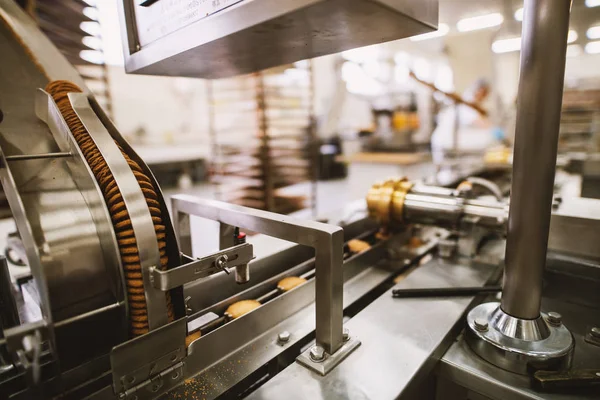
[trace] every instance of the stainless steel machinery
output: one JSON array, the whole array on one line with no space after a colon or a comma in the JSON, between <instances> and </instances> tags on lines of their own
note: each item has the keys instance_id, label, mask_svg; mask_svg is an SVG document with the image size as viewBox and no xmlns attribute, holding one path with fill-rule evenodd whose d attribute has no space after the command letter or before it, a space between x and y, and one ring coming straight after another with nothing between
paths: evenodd
<instances>
[{"instance_id":1,"label":"stainless steel machinery","mask_svg":"<svg viewBox=\"0 0 600 400\"><path fill-rule=\"evenodd\" d=\"M120 135L69 64L12 0L0 0L0 178L25 248L32 278L13 284L0 258L0 398L135 399L237 398L468 399L595 399L600 394L600 252L597 242L600 223L600 204L596 200L564 197L553 202L556 143L570 1L526 0L519 108L511 199L492 182L465 175L461 185L436 187L405 179L391 179L373 185L364 201L346 205L320 223L178 194L168 207L150 171ZM122 13L127 69L142 73L211 77L224 76L427 31L436 25L438 2L398 0L230 1L145 1L123 1ZM193 228L197 217L219 222L219 251L196 258L192 253L193 243L206 238ZM55 93L55 82L70 89ZM245 230L260 233L247 241ZM123 198L115 204L112 189ZM502 291L500 305L493 296Z\"/></svg>"}]
</instances>

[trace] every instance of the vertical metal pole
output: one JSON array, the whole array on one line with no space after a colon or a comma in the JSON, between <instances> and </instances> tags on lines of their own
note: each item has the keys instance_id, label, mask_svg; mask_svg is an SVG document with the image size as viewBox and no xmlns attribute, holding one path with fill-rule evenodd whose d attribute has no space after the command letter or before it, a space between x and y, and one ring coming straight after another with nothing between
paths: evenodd
<instances>
[{"instance_id":1,"label":"vertical metal pole","mask_svg":"<svg viewBox=\"0 0 600 400\"><path fill-rule=\"evenodd\" d=\"M521 47L520 78L519 82L512 187L509 216L504 285L501 307L503 311L512 316L523 319L534 319L540 316L540 307L543 271L545 266L552 200L563 89L570 7L570 0L525 0L525 6Z\"/></svg>"},{"instance_id":2,"label":"vertical metal pole","mask_svg":"<svg viewBox=\"0 0 600 400\"><path fill-rule=\"evenodd\" d=\"M315 247L315 256L316 318L316 343L324 348L328 354L333 354L343 345L343 251L344 235L342 229L320 236Z\"/></svg>"},{"instance_id":3,"label":"vertical metal pole","mask_svg":"<svg viewBox=\"0 0 600 400\"><path fill-rule=\"evenodd\" d=\"M190 219L190 215L184 212L180 212L177 205L176 201L172 200L172 220L175 230L175 234L178 241L179 247L181 252L189 257L193 256L192 244L191 231Z\"/></svg>"}]
</instances>

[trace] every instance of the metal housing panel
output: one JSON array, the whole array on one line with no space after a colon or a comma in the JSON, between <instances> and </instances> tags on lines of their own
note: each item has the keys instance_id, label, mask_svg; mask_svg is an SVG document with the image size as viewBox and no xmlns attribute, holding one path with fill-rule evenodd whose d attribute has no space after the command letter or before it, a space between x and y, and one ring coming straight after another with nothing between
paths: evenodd
<instances>
[{"instance_id":1,"label":"metal housing panel","mask_svg":"<svg viewBox=\"0 0 600 400\"><path fill-rule=\"evenodd\" d=\"M187 10L178 3L172 6L161 0L145 7L129 0L122 0L121 5L121 23L124 40L125 66L128 73L211 78L218 78L253 72L275 66L373 44L381 43L431 31L437 26L438 0L409 1L405 0L265 0L221 1L219 7L208 7L202 2L189 1ZM156 26L143 18L153 18L163 29L163 37L158 37ZM214 14L203 17L201 13ZM162 14L164 19L155 19ZM153 8L160 11L151 12Z\"/></svg>"}]
</instances>

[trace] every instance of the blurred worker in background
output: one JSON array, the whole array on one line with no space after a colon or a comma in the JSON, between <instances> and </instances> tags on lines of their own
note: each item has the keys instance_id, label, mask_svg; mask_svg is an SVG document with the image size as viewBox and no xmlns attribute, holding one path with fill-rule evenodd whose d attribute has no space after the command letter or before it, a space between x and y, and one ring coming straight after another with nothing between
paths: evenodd
<instances>
[{"instance_id":1,"label":"blurred worker in background","mask_svg":"<svg viewBox=\"0 0 600 400\"><path fill-rule=\"evenodd\" d=\"M502 131L494 127L488 117L466 104L453 104L441 110L438 116L438 124L431 137L432 154L434 162L438 164L443 160L445 155L449 153L457 154L482 153L487 149L499 143L503 137ZM481 107L490 92L490 85L486 79L478 79L463 95L463 100L473 103Z\"/></svg>"}]
</instances>

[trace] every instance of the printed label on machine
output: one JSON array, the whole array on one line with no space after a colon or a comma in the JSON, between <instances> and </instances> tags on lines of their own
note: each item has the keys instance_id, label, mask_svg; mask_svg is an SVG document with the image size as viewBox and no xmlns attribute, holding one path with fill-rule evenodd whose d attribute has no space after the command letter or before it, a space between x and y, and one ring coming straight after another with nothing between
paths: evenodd
<instances>
[{"instance_id":1,"label":"printed label on machine","mask_svg":"<svg viewBox=\"0 0 600 400\"><path fill-rule=\"evenodd\" d=\"M139 44L144 46L164 36L235 4L244 0L161 0L153 3L149 6L135 5L135 15Z\"/></svg>"}]
</instances>

